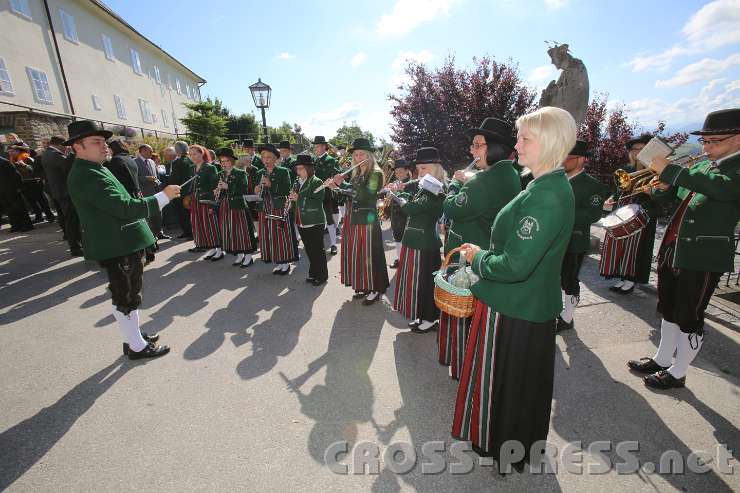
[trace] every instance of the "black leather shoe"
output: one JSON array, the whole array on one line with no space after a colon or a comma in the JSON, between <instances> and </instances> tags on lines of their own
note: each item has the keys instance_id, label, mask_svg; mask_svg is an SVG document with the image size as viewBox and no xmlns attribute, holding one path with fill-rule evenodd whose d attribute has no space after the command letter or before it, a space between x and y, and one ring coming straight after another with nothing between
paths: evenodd
<instances>
[{"instance_id":1,"label":"black leather shoe","mask_svg":"<svg viewBox=\"0 0 740 493\"><path fill-rule=\"evenodd\" d=\"M633 284L630 288L626 290L621 288L617 289L616 291L621 294L625 295L629 294L633 292L636 285L637 284Z\"/></svg>"},{"instance_id":2,"label":"black leather shoe","mask_svg":"<svg viewBox=\"0 0 740 493\"><path fill-rule=\"evenodd\" d=\"M621 290L621 286L619 287L613 285L609 287L610 292L611 291L616 292Z\"/></svg>"},{"instance_id":3,"label":"black leather shoe","mask_svg":"<svg viewBox=\"0 0 740 493\"><path fill-rule=\"evenodd\" d=\"M160 338L159 334L154 334L150 335L144 332L141 332L142 338L148 343L156 343L159 339ZM127 356L130 351L130 348L128 343L123 343L123 354Z\"/></svg>"},{"instance_id":4,"label":"black leather shoe","mask_svg":"<svg viewBox=\"0 0 740 493\"><path fill-rule=\"evenodd\" d=\"M290 273L291 269L290 266L288 269L282 270L282 269L277 272L276 274L279 275L287 275Z\"/></svg>"},{"instance_id":5,"label":"black leather shoe","mask_svg":"<svg viewBox=\"0 0 740 493\"><path fill-rule=\"evenodd\" d=\"M315 279L312 283L312 285L317 287L327 283L328 280L327 279L321 280Z\"/></svg>"},{"instance_id":6,"label":"black leather shoe","mask_svg":"<svg viewBox=\"0 0 740 493\"><path fill-rule=\"evenodd\" d=\"M662 370L650 375L649 375L644 378L644 382L646 386L658 389L681 388L685 386L685 377L678 379L674 377L668 371Z\"/></svg>"},{"instance_id":7,"label":"black leather shoe","mask_svg":"<svg viewBox=\"0 0 740 493\"><path fill-rule=\"evenodd\" d=\"M368 306L372 305L378 301L379 301L381 297L381 293L379 293L372 299L368 299L368 297L365 298L362 303L363 305ZM372 293L368 293L368 295L370 294Z\"/></svg>"},{"instance_id":8,"label":"black leather shoe","mask_svg":"<svg viewBox=\"0 0 740 493\"><path fill-rule=\"evenodd\" d=\"M222 251L221 250L220 254L214 254L214 256L210 257L210 260L213 261L217 261L222 259L225 257L225 253Z\"/></svg>"},{"instance_id":9,"label":"black leather shoe","mask_svg":"<svg viewBox=\"0 0 740 493\"><path fill-rule=\"evenodd\" d=\"M330 250L330 254L332 255L336 255L337 253L337 247L335 246L331 246Z\"/></svg>"},{"instance_id":10,"label":"black leather shoe","mask_svg":"<svg viewBox=\"0 0 740 493\"><path fill-rule=\"evenodd\" d=\"M243 264L239 267L241 268L246 268L254 264L254 258L251 258L248 264L241 263Z\"/></svg>"},{"instance_id":11,"label":"black leather shoe","mask_svg":"<svg viewBox=\"0 0 740 493\"><path fill-rule=\"evenodd\" d=\"M556 333L558 333L565 330L570 330L574 329L574 320L571 320L571 322L565 322L559 315L556 320Z\"/></svg>"},{"instance_id":12,"label":"black leather shoe","mask_svg":"<svg viewBox=\"0 0 740 493\"><path fill-rule=\"evenodd\" d=\"M160 357L166 355L170 351L170 347L165 345L161 346L157 346L153 343L149 343L142 351L136 352L129 350L128 355L129 360L135 360L139 359Z\"/></svg>"},{"instance_id":13,"label":"black leather shoe","mask_svg":"<svg viewBox=\"0 0 740 493\"><path fill-rule=\"evenodd\" d=\"M365 297L368 293L367 291L355 291L355 292L352 297L354 298L352 299L357 299Z\"/></svg>"},{"instance_id":14,"label":"black leather shoe","mask_svg":"<svg viewBox=\"0 0 740 493\"><path fill-rule=\"evenodd\" d=\"M438 321L435 321L428 329L424 330L421 329L419 324L416 326L411 328L411 331L415 333L426 333L436 331L438 328Z\"/></svg>"},{"instance_id":15,"label":"black leather shoe","mask_svg":"<svg viewBox=\"0 0 740 493\"><path fill-rule=\"evenodd\" d=\"M83 251L81 250L71 250L70 253L72 257L80 257L84 256Z\"/></svg>"},{"instance_id":16,"label":"black leather shoe","mask_svg":"<svg viewBox=\"0 0 740 493\"><path fill-rule=\"evenodd\" d=\"M411 328L417 327L420 325L421 321L419 318L408 323L407 326Z\"/></svg>"},{"instance_id":17,"label":"black leather shoe","mask_svg":"<svg viewBox=\"0 0 740 493\"><path fill-rule=\"evenodd\" d=\"M659 365L651 358L644 357L639 360L631 360L627 362L628 367L636 372L653 374L660 371L667 370L668 367L663 367Z\"/></svg>"},{"instance_id":18,"label":"black leather shoe","mask_svg":"<svg viewBox=\"0 0 740 493\"><path fill-rule=\"evenodd\" d=\"M396 259L390 266L391 269L395 269L398 268L399 263L400 262Z\"/></svg>"},{"instance_id":19,"label":"black leather shoe","mask_svg":"<svg viewBox=\"0 0 740 493\"><path fill-rule=\"evenodd\" d=\"M164 240L168 240L172 237L164 233L160 233L157 235L157 239Z\"/></svg>"}]
</instances>

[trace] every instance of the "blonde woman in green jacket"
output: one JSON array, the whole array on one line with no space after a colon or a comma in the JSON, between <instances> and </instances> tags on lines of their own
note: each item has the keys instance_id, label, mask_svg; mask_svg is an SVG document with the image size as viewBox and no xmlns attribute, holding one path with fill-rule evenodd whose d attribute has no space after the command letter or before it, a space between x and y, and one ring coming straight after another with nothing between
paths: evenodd
<instances>
[{"instance_id":1,"label":"blonde woman in green jacket","mask_svg":"<svg viewBox=\"0 0 740 493\"><path fill-rule=\"evenodd\" d=\"M491 231L490 244L482 246L469 243L462 245L466 258L481 280L471 287L477 300L458 390L452 432L457 439L470 440L478 453L499 459L502 445L511 439L524 446L524 458L514 466L520 470L529 458L532 445L547 438L553 387L556 318L562 309L560 270L574 224L574 195L561 165L576 142L576 123L567 111L553 107L545 107L517 119L518 134L516 148L521 163L531 169L535 179L498 213Z\"/></svg>"}]
</instances>

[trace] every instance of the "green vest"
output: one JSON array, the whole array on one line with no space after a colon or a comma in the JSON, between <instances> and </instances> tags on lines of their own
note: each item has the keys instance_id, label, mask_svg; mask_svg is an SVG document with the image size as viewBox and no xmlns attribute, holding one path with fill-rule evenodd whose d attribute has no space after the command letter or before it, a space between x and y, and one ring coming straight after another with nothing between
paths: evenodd
<instances>
[{"instance_id":1,"label":"green vest","mask_svg":"<svg viewBox=\"0 0 740 493\"><path fill-rule=\"evenodd\" d=\"M170 184L180 185L192 177L195 172L195 166L191 159L185 155L174 160L171 167L171 172L169 180ZM192 187L192 182L191 182L181 189L181 196L190 195Z\"/></svg>"},{"instance_id":2,"label":"green vest","mask_svg":"<svg viewBox=\"0 0 740 493\"><path fill-rule=\"evenodd\" d=\"M496 163L487 169L474 174L464 185L456 180L452 181L449 192L444 202L444 212L446 219L451 220L446 239L444 254L466 242L481 245L487 245L490 235L490 228L499 211L521 191L521 183L519 177L511 161L505 160Z\"/></svg>"},{"instance_id":3,"label":"green vest","mask_svg":"<svg viewBox=\"0 0 740 493\"><path fill-rule=\"evenodd\" d=\"M327 189L323 189L316 193L313 192L324 182L314 175L309 178L300 188L298 192L297 208L300 214L300 225L325 225L326 219L323 204L324 195Z\"/></svg>"},{"instance_id":4,"label":"green vest","mask_svg":"<svg viewBox=\"0 0 740 493\"><path fill-rule=\"evenodd\" d=\"M567 251L573 253L585 253L590 249L590 235L591 225L601 217L603 204L606 198L606 192L602 183L584 171L569 179L572 188L575 201L575 217L572 235Z\"/></svg>"},{"instance_id":5,"label":"green vest","mask_svg":"<svg viewBox=\"0 0 740 493\"><path fill-rule=\"evenodd\" d=\"M721 161L720 166L714 166L708 161L696 165L689 169L674 165L667 166L660 176L660 181L672 185L668 191L654 191L655 200L666 200L674 197L685 198L690 190L696 193L687 208L680 225L674 260L674 267L707 272L725 272L734 271L734 232L740 218L740 154Z\"/></svg>"},{"instance_id":6,"label":"green vest","mask_svg":"<svg viewBox=\"0 0 740 493\"><path fill-rule=\"evenodd\" d=\"M442 245L437 232L437 223L441 216L445 195L443 194L435 195L425 189L421 189L405 204L401 207L401 211L408 217L402 240L402 244L408 247L419 250L438 250Z\"/></svg>"},{"instance_id":7,"label":"green vest","mask_svg":"<svg viewBox=\"0 0 740 493\"><path fill-rule=\"evenodd\" d=\"M229 207L233 209L246 209L246 202L243 196L247 194L247 174L244 170L233 168L228 176L224 173L221 178L225 180L228 186L228 190L222 191L221 193L227 193L227 199L229 202Z\"/></svg>"},{"instance_id":8,"label":"green vest","mask_svg":"<svg viewBox=\"0 0 740 493\"><path fill-rule=\"evenodd\" d=\"M378 194L383 187L384 183L384 177L382 171L372 171L371 173L354 179L354 177L350 183L342 182L342 188L353 190L353 195L351 205L351 209L350 224L354 225L363 224L371 224L379 220L378 216L377 205Z\"/></svg>"},{"instance_id":9,"label":"green vest","mask_svg":"<svg viewBox=\"0 0 740 493\"><path fill-rule=\"evenodd\" d=\"M272 199L273 209L282 209L285 205L285 201L291 189L290 173L288 169L278 166L274 166L271 173L265 168L258 171L257 176L256 185L260 185L263 176L266 176L271 182L269 189Z\"/></svg>"},{"instance_id":10,"label":"green vest","mask_svg":"<svg viewBox=\"0 0 740 493\"><path fill-rule=\"evenodd\" d=\"M197 190L197 200L214 200L214 196L213 192L217 185L219 180L219 173L212 164L203 163L196 173L196 177L193 181L193 190Z\"/></svg>"},{"instance_id":11,"label":"green vest","mask_svg":"<svg viewBox=\"0 0 740 493\"><path fill-rule=\"evenodd\" d=\"M570 241L574 220L574 199L573 192L562 168L536 178L513 200L500 211L493 225L488 250L482 250L476 254L472 263L473 271L482 278L471 287L475 296L497 312L510 317L535 322L552 321L562 310L560 275L564 255Z\"/></svg>"},{"instance_id":12,"label":"green vest","mask_svg":"<svg viewBox=\"0 0 740 493\"><path fill-rule=\"evenodd\" d=\"M85 259L99 261L124 256L144 249L154 244L155 239L145 219L161 214L155 195L142 198L132 198L122 185L108 169L96 163L77 158L74 162L67 181L69 194L79 217Z\"/></svg>"}]
</instances>

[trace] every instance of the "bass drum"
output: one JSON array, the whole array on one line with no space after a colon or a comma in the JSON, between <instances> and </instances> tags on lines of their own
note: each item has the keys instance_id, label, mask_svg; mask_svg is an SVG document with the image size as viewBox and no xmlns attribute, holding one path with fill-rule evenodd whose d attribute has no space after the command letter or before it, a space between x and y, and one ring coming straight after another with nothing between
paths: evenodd
<instances>
[{"instance_id":1,"label":"bass drum","mask_svg":"<svg viewBox=\"0 0 740 493\"><path fill-rule=\"evenodd\" d=\"M629 237L643 229L647 225L649 218L644 209L640 205L632 203L621 207L604 218L602 224L610 235L617 239Z\"/></svg>"}]
</instances>

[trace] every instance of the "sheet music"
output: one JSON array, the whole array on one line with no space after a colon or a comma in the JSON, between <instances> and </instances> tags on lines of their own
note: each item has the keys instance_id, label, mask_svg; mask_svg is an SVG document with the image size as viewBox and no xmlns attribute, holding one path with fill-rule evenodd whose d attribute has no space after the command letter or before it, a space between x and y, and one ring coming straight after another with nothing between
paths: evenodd
<instances>
[{"instance_id":1,"label":"sheet music","mask_svg":"<svg viewBox=\"0 0 740 493\"><path fill-rule=\"evenodd\" d=\"M649 167L653 159L657 157L668 157L674 150L664 141L660 137L654 136L636 156L636 159L642 163L645 167Z\"/></svg>"}]
</instances>

